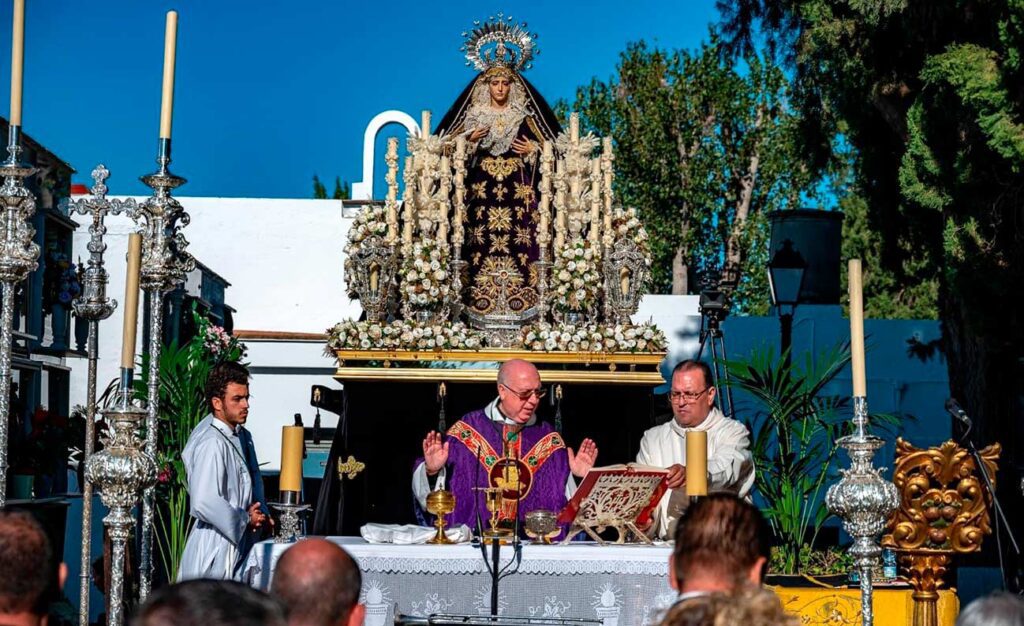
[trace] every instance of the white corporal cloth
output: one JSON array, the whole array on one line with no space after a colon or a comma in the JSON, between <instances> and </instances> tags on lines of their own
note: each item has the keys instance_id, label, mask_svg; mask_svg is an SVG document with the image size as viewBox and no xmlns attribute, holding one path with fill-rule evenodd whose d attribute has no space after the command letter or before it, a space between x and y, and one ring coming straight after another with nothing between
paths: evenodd
<instances>
[{"instance_id":1,"label":"white corporal cloth","mask_svg":"<svg viewBox=\"0 0 1024 626\"><path fill-rule=\"evenodd\" d=\"M675 464L686 465L686 433L692 431L707 431L708 491L730 491L744 498L748 497L754 483L754 466L749 448L750 439L747 427L738 421L725 417L718 408L714 407L702 423L692 428L683 427L673 418L666 423L647 430L642 438L636 463L665 468ZM666 492L655 510L654 523L655 536L665 539L674 531L674 523L688 504L684 486Z\"/></svg>"},{"instance_id":2,"label":"white corporal cloth","mask_svg":"<svg viewBox=\"0 0 1024 626\"><path fill-rule=\"evenodd\" d=\"M388 543L404 545L415 544L425 544L436 535L436 529L429 527L408 524L404 525L368 523L359 528L361 536L369 543ZM465 543L471 540L471 532L468 526L462 525L446 528L445 534L449 540L455 543Z\"/></svg>"},{"instance_id":3,"label":"white corporal cloth","mask_svg":"<svg viewBox=\"0 0 1024 626\"><path fill-rule=\"evenodd\" d=\"M255 538L254 532L248 528L248 507L255 502L264 502L262 483L251 435L241 425L233 431L230 426L208 414L192 432L181 456L187 473L190 499L190 512L195 522L186 542L177 580L200 578L235 579Z\"/></svg>"}]
</instances>

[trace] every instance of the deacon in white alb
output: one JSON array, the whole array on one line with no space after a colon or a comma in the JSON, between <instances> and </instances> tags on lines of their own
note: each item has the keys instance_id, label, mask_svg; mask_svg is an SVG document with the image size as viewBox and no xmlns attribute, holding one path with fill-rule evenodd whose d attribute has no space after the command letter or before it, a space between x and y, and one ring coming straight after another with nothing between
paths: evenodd
<instances>
[{"instance_id":1,"label":"deacon in white alb","mask_svg":"<svg viewBox=\"0 0 1024 626\"><path fill-rule=\"evenodd\" d=\"M187 540L178 574L178 580L200 578L229 579L237 577L249 549L259 538L259 528L274 524L263 504L264 500L262 480L251 435L244 427L249 407L249 371L241 364L226 362L213 367L208 378L205 391L212 413L201 420L191 434L182 455L189 486L191 515L196 520Z\"/></svg>"},{"instance_id":2,"label":"deacon in white alb","mask_svg":"<svg viewBox=\"0 0 1024 626\"><path fill-rule=\"evenodd\" d=\"M674 368L671 381L670 399L674 418L664 424L647 430L642 439L636 463L669 469L668 490L655 510L653 532L654 536L665 539L672 537L676 520L689 503L685 492L686 434L690 431L707 431L708 492L730 491L744 498L748 497L754 483L754 466L749 448L750 440L748 430L742 423L726 417L715 405L716 390L712 383L710 368L702 362L686 359Z\"/></svg>"}]
</instances>

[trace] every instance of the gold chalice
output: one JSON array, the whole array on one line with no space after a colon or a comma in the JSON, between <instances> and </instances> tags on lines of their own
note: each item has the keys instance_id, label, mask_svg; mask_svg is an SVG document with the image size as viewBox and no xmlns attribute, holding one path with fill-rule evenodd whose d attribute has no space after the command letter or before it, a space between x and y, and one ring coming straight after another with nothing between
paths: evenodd
<instances>
[{"instance_id":1,"label":"gold chalice","mask_svg":"<svg viewBox=\"0 0 1024 626\"><path fill-rule=\"evenodd\" d=\"M527 535L534 539L533 544L551 544L551 539L559 535L560 529L557 523L557 515L552 511L541 509L528 512L525 517L525 531Z\"/></svg>"},{"instance_id":2,"label":"gold chalice","mask_svg":"<svg viewBox=\"0 0 1024 626\"><path fill-rule=\"evenodd\" d=\"M453 542L447 538L445 531L445 525L444 516L454 511L456 502L454 495L450 492L445 490L437 490L428 494L426 500L426 505L427 511L436 517L435 525L437 529L436 535L426 543L433 544L452 544Z\"/></svg>"}]
</instances>

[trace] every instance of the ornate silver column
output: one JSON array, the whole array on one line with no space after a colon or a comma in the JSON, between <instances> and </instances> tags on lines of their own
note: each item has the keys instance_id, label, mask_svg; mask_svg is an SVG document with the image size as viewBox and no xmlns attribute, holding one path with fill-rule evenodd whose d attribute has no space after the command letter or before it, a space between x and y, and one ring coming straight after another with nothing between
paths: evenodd
<instances>
[{"instance_id":1,"label":"ornate silver column","mask_svg":"<svg viewBox=\"0 0 1024 626\"><path fill-rule=\"evenodd\" d=\"M841 471L843 477L838 483L830 487L826 496L826 503L830 511L842 520L844 529L855 540L849 551L854 558L860 581L862 625L869 626L873 625L873 601L872 570L880 564L882 551L878 539L898 505L898 494L895 485L881 477L881 469L873 468L873 456L884 444L882 438L867 434L868 418L866 397L856 395L853 399L854 413L854 432L839 439L837 443L846 450L851 460L851 469Z\"/></svg>"},{"instance_id":2,"label":"ornate silver column","mask_svg":"<svg viewBox=\"0 0 1024 626\"><path fill-rule=\"evenodd\" d=\"M156 481L156 465L152 456L144 451L137 431L148 413L133 401L131 370L122 370L122 385L114 408L103 411L103 415L112 432L102 451L91 456L86 467L87 480L98 485L103 504L109 508L109 514L103 519L112 541L108 626L120 626L123 622L123 607L125 547L135 525L133 510L143 489L151 489Z\"/></svg>"},{"instance_id":3,"label":"ornate silver column","mask_svg":"<svg viewBox=\"0 0 1024 626\"><path fill-rule=\"evenodd\" d=\"M163 306L164 295L183 282L187 273L195 268L195 260L184 250L189 243L180 232L180 228L188 225L190 218L178 201L171 196L172 191L187 181L171 173L168 168L171 158L171 140L162 137L159 141L157 162L160 168L154 173L141 177L142 181L153 190L153 195L145 200L132 216L142 228L143 237L140 287L149 296L149 366L147 384L148 392L145 449L149 457L156 458L159 402L159 361L162 344ZM143 495L141 548L140 552L140 602L148 596L152 583L153 564L154 490L150 485Z\"/></svg>"},{"instance_id":4,"label":"ornate silver column","mask_svg":"<svg viewBox=\"0 0 1024 626\"><path fill-rule=\"evenodd\" d=\"M117 302L107 297L106 292L108 274L104 266L103 256L107 246L103 240L106 230L104 223L106 215L137 211L135 199L119 200L106 199L108 189L104 181L111 175L102 163L91 172L95 183L91 190L92 197L69 201L67 205L70 212L92 216L92 222L89 227L90 240L87 246L90 256L84 276L82 293L73 304L74 314L88 321L88 340L87 344L88 366L85 437L83 463L87 464L94 451L96 403L98 344L98 322L107 319L117 307ZM80 626L88 626L90 622L90 600L93 485L87 475L82 488L83 509L82 514L80 595Z\"/></svg>"},{"instance_id":5,"label":"ornate silver column","mask_svg":"<svg viewBox=\"0 0 1024 626\"><path fill-rule=\"evenodd\" d=\"M20 161L20 126L10 125L8 137L8 157L0 166L0 176L4 178L0 191L1 213L0 238L0 281L2 285L2 314L0 318L0 509L6 504L6 484L8 464L8 425L11 377L11 358L13 334L13 318L15 286L36 269L40 250L34 239L35 230L30 221L36 209L35 200L31 193L24 185L24 179L34 174L37 169Z\"/></svg>"}]
</instances>

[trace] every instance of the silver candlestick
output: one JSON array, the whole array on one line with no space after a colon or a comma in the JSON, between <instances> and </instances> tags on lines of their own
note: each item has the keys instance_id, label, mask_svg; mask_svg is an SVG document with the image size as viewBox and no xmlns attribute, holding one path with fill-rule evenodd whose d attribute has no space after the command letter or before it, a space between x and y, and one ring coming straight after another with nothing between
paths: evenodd
<instances>
[{"instance_id":1,"label":"silver candlestick","mask_svg":"<svg viewBox=\"0 0 1024 626\"><path fill-rule=\"evenodd\" d=\"M861 594L861 613L863 626L871 626L873 622L873 601L872 570L879 565L882 552L878 539L898 505L898 493L895 485L881 476L881 469L873 468L873 456L884 444L883 439L867 434L868 418L866 397L856 395L853 399L854 413L854 432L838 440L837 444L846 449L851 461L850 469L841 471L843 479L830 487L826 496L826 504L830 511L842 520L844 530L855 540L849 550L859 574Z\"/></svg>"},{"instance_id":2,"label":"silver candlestick","mask_svg":"<svg viewBox=\"0 0 1024 626\"><path fill-rule=\"evenodd\" d=\"M179 229L188 225L190 218L178 201L170 195L172 191L187 181L168 170L171 159L171 139L160 138L158 148L158 170L140 179L153 190L153 195L145 200L132 216L142 228L143 235L140 286L147 293L149 305L149 364L147 384L148 394L146 425L146 452L155 459L157 452L157 437L159 402L159 358L162 346L164 295L182 283L187 273L195 269L195 260L184 250L189 244ZM140 600L145 600L151 588L153 567L154 495L153 488L148 487L143 496L142 531L140 553Z\"/></svg>"},{"instance_id":3,"label":"silver candlestick","mask_svg":"<svg viewBox=\"0 0 1024 626\"><path fill-rule=\"evenodd\" d=\"M109 514L103 519L112 542L111 557L111 577L109 588L108 626L121 626L123 619L125 548L136 522L133 510L139 498L140 491L152 488L156 481L156 464L152 456L143 450L138 431L147 411L134 402L131 386L131 370L122 370L122 385L114 408L103 411L104 417L112 432L102 451L91 456L86 466L86 480L98 485L103 504L109 508Z\"/></svg>"},{"instance_id":4,"label":"silver candlestick","mask_svg":"<svg viewBox=\"0 0 1024 626\"><path fill-rule=\"evenodd\" d=\"M0 510L6 504L6 483L8 464L7 454L8 444L8 423L10 404L11 364L15 286L38 267L39 247L34 241L35 230L30 222L36 208L35 198L24 185L24 179L34 174L38 170L20 160L20 126L10 124L8 136L8 158L0 166L0 176L4 178L0 191L2 230L0 242L0 281L2 285L2 315L0 319Z\"/></svg>"},{"instance_id":5,"label":"silver candlestick","mask_svg":"<svg viewBox=\"0 0 1024 626\"><path fill-rule=\"evenodd\" d=\"M103 239L106 232L104 221L107 214L131 213L137 210L135 199L111 200L106 197L108 189L105 183L110 174L104 164L100 164L91 172L95 183L91 190L92 197L69 201L65 204L70 212L93 217L89 228L90 240L87 246L90 255L87 268L84 273L82 294L73 303L75 315L88 321L88 339L87 344L88 366L85 436L83 463L87 464L94 451L98 348L98 322L107 319L117 307L117 301L107 297L108 274L105 269L103 256L107 246ZM90 586L93 485L87 478L82 487L82 515L79 626L88 626L90 622Z\"/></svg>"},{"instance_id":6,"label":"silver candlestick","mask_svg":"<svg viewBox=\"0 0 1024 626\"><path fill-rule=\"evenodd\" d=\"M299 525L299 516L310 508L310 504L298 504L282 502L269 503L271 507L279 512L280 527L275 538L275 543L288 543L293 542L302 537L302 535Z\"/></svg>"}]
</instances>

